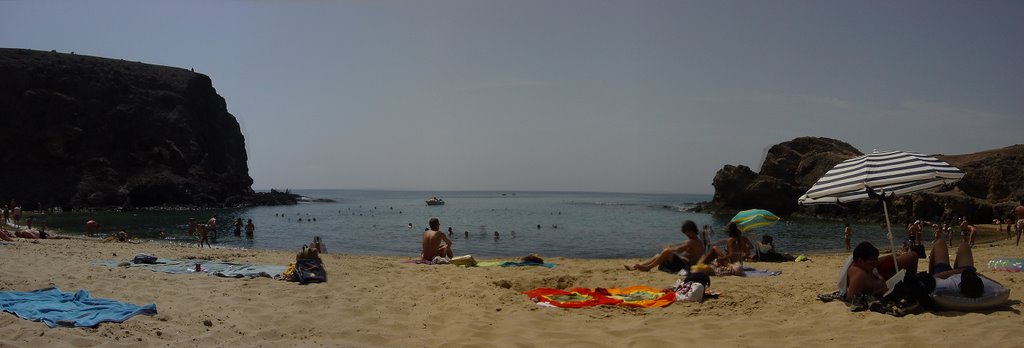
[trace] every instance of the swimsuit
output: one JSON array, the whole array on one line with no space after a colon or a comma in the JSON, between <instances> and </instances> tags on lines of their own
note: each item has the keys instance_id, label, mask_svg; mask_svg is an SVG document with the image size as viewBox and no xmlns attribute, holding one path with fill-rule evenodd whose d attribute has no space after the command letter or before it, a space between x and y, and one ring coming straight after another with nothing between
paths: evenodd
<instances>
[{"instance_id":1,"label":"swimsuit","mask_svg":"<svg viewBox=\"0 0 1024 348\"><path fill-rule=\"evenodd\" d=\"M661 271L671 273L677 273L683 270L689 271L692 265L685 259L677 253L673 253L671 259L664 261L659 265L658 269Z\"/></svg>"}]
</instances>

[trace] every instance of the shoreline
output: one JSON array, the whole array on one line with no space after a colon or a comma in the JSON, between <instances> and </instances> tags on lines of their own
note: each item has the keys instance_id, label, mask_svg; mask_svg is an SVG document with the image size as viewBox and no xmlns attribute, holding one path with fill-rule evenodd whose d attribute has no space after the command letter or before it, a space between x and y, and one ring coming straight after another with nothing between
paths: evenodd
<instances>
[{"instance_id":1,"label":"shoreline","mask_svg":"<svg viewBox=\"0 0 1024 348\"><path fill-rule=\"evenodd\" d=\"M973 343L979 337L988 337L995 343L1013 344L1020 329L1021 293L1024 289L1024 273L989 272L985 264L990 258L1018 256L1021 249L1003 241L975 246L977 266L987 275L1012 289L1008 307L980 313L930 312L899 318L871 312L851 312L841 303L820 303L813 296L834 291L835 277L846 253L814 253L807 262L768 263L748 261L747 266L784 272L779 276L759 278L713 276L711 288L723 295L700 303L677 303L665 308L639 309L613 306L576 309L540 308L519 292L539 287L622 287L639 284L664 289L680 277L662 272L634 272L622 270L622 264L635 259L591 259L544 257L557 267L477 267L433 266L402 263L409 257L341 254L323 254L328 283L304 285L264 278L232 279L193 274L179 275L95 265L100 260L126 260L141 252L169 258L196 258L283 266L294 260L296 251L253 249L206 249L163 243L105 243L94 240L65 239L61 240L27 240L0 247L0 262L6 266L0 285L1 290L29 291L54 285L64 291L89 290L94 297L114 299L136 304L157 304L158 315L134 317L123 323L104 323L95 328L54 328L0 313L0 325L6 329L0 346L77 346L129 344L143 346L309 346L314 345L368 347L420 346L529 346L558 344L573 347L606 347L671 345L680 341L748 346L755 336L759 345L798 346L838 344L854 346L881 345L953 345ZM944 330L955 325L962 330ZM879 330L881 324L893 329Z\"/></svg>"}]
</instances>

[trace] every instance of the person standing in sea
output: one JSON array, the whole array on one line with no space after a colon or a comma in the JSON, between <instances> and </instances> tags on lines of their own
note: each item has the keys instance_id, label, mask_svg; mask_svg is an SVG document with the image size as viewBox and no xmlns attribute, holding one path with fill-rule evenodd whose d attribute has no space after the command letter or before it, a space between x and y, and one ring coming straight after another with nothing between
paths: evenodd
<instances>
[{"instance_id":1,"label":"person standing in sea","mask_svg":"<svg viewBox=\"0 0 1024 348\"><path fill-rule=\"evenodd\" d=\"M252 219L248 219L247 223L245 227L246 235L247 238L252 239L254 236L254 231L255 227L253 223Z\"/></svg>"},{"instance_id":2,"label":"person standing in sea","mask_svg":"<svg viewBox=\"0 0 1024 348\"><path fill-rule=\"evenodd\" d=\"M234 230L234 234L237 238L241 236L241 232L243 225L242 219L239 216L233 223Z\"/></svg>"},{"instance_id":3,"label":"person standing in sea","mask_svg":"<svg viewBox=\"0 0 1024 348\"><path fill-rule=\"evenodd\" d=\"M98 230L99 226L97 221L91 219L87 221L86 226L86 235L90 237L94 236Z\"/></svg>"},{"instance_id":4,"label":"person standing in sea","mask_svg":"<svg viewBox=\"0 0 1024 348\"><path fill-rule=\"evenodd\" d=\"M702 242L702 245L705 252L709 251L710 245L710 226L708 225L703 225L700 236L699 237Z\"/></svg>"},{"instance_id":5,"label":"person standing in sea","mask_svg":"<svg viewBox=\"0 0 1024 348\"><path fill-rule=\"evenodd\" d=\"M197 227L195 222L193 218L188 218L187 230L190 237L196 237L196 229Z\"/></svg>"}]
</instances>

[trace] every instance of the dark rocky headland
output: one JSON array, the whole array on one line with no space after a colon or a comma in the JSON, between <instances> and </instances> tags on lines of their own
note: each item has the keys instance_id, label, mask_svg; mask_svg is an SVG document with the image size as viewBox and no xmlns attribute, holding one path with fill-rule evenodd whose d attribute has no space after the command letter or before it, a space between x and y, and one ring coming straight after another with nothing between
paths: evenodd
<instances>
[{"instance_id":1,"label":"dark rocky headland","mask_svg":"<svg viewBox=\"0 0 1024 348\"><path fill-rule=\"evenodd\" d=\"M837 205L798 206L797 199L831 168L844 160L864 154L859 150L840 140L816 137L803 137L771 146L759 172L755 172L746 166L727 165L717 172L713 182L715 193L712 201L700 205L694 210L726 214L746 209L759 208L767 209L778 214L862 221L877 221L882 219L881 206L876 200ZM941 190L896 197L890 210L894 223L922 219L934 221L950 221L965 215L972 223L989 223L995 218L1001 219L1011 214L1017 200L1024 196L1024 145L1014 145L1008 147L961 155L933 155L938 159L948 162L964 171L965 177L955 185Z\"/></svg>"},{"instance_id":2,"label":"dark rocky headland","mask_svg":"<svg viewBox=\"0 0 1024 348\"><path fill-rule=\"evenodd\" d=\"M0 199L16 199L25 209L57 207L68 209L95 208L139 208L168 206L215 207L278 204L294 204L298 196L281 192L255 193L251 188L253 181L248 172L245 141L235 117L227 111L225 100L217 94L209 77L186 69L80 55L20 49L0 49L0 164Z\"/></svg>"}]
</instances>

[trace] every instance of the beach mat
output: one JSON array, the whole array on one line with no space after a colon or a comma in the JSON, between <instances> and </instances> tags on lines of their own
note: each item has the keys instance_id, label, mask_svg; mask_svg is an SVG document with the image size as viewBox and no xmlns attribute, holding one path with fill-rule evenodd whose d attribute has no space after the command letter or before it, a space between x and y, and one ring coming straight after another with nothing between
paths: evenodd
<instances>
[{"instance_id":1,"label":"beach mat","mask_svg":"<svg viewBox=\"0 0 1024 348\"><path fill-rule=\"evenodd\" d=\"M25 292L0 291L0 309L13 314L24 319L42 322L51 328L59 326L74 327L92 327L104 322L122 322L136 315L153 315L157 313L155 304L140 306L108 299L91 298L88 291L83 290L73 293L65 293L54 287Z\"/></svg>"},{"instance_id":2,"label":"beach mat","mask_svg":"<svg viewBox=\"0 0 1024 348\"><path fill-rule=\"evenodd\" d=\"M213 276L232 278L252 278L259 277L278 278L285 270L286 266L244 264L238 263L193 259L170 259L158 258L154 264L136 263L112 260L104 260L97 262L97 264L113 268L121 267L126 268L139 268L157 272L173 274L186 274L197 273L195 265L200 263L200 273L206 273Z\"/></svg>"}]
</instances>

